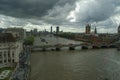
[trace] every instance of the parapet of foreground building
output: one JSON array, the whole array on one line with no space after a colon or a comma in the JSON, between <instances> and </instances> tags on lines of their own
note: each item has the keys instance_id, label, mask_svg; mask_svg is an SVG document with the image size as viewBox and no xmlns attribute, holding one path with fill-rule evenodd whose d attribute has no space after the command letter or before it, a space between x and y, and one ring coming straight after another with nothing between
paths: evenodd
<instances>
[{"instance_id":1,"label":"parapet of foreground building","mask_svg":"<svg viewBox=\"0 0 120 80\"><path fill-rule=\"evenodd\" d=\"M16 38L10 33L0 33L0 66L5 66L6 67L7 66L8 67L16 63L16 65L19 61L19 54L23 51L22 42L18 41L16 41Z\"/></svg>"},{"instance_id":2,"label":"parapet of foreground building","mask_svg":"<svg viewBox=\"0 0 120 80\"><path fill-rule=\"evenodd\" d=\"M20 39L25 39L26 37L26 31L22 28L8 28L4 30L4 33L12 33L15 38Z\"/></svg>"}]
</instances>

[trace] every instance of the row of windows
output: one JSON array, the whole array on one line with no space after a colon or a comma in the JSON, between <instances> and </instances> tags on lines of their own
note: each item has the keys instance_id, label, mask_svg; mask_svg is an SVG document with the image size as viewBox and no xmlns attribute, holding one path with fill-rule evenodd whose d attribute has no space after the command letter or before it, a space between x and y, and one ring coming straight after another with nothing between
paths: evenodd
<instances>
[{"instance_id":1,"label":"row of windows","mask_svg":"<svg viewBox=\"0 0 120 80\"><path fill-rule=\"evenodd\" d=\"M6 57L8 55L9 58L10 56L10 52L8 51L4 51L4 57ZM12 51L12 57L14 57L14 51ZM0 57L2 57L2 54L3 52L0 52Z\"/></svg>"},{"instance_id":2,"label":"row of windows","mask_svg":"<svg viewBox=\"0 0 120 80\"><path fill-rule=\"evenodd\" d=\"M11 60L9 58L8 61L9 62L11 62ZM4 60L4 64L5 62L6 64L7 60ZM14 63L14 59L12 59L12 63L13 61ZM0 60L0 63L2 63L2 60Z\"/></svg>"},{"instance_id":3,"label":"row of windows","mask_svg":"<svg viewBox=\"0 0 120 80\"><path fill-rule=\"evenodd\" d=\"M7 43L5 44L0 44L0 47L5 46L11 46L12 45L12 46L16 44L12 44Z\"/></svg>"}]
</instances>

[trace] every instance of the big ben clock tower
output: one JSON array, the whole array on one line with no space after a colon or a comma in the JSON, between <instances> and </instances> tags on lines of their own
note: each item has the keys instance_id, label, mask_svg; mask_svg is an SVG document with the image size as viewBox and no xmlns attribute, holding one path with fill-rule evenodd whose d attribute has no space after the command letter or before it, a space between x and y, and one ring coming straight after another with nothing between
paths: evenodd
<instances>
[{"instance_id":1,"label":"big ben clock tower","mask_svg":"<svg viewBox=\"0 0 120 80\"><path fill-rule=\"evenodd\" d=\"M118 27L118 34L120 34L120 24Z\"/></svg>"}]
</instances>

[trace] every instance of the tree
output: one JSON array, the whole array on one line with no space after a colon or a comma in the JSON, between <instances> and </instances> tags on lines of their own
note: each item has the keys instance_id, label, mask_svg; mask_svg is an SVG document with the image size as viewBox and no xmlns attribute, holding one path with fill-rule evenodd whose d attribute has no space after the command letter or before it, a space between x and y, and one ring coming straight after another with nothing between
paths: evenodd
<instances>
[{"instance_id":1,"label":"tree","mask_svg":"<svg viewBox=\"0 0 120 80\"><path fill-rule=\"evenodd\" d=\"M34 37L32 36L27 37L24 41L24 45L33 45L34 39Z\"/></svg>"}]
</instances>

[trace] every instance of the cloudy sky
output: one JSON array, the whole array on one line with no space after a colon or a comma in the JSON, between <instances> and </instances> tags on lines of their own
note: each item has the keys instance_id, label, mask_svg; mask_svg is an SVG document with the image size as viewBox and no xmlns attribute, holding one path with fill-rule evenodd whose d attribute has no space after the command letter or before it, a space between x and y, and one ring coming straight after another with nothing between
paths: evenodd
<instances>
[{"instance_id":1,"label":"cloudy sky","mask_svg":"<svg viewBox=\"0 0 120 80\"><path fill-rule=\"evenodd\" d=\"M28 30L34 29L35 28L39 28L37 29L42 30L46 29L49 30L52 25L55 31L56 26L60 26L60 30L72 32L84 32L85 28L85 25L89 23L90 24L92 25L92 30L96 26L98 30L98 32L103 33L109 32L111 33L115 33L117 32L117 28L120 22L120 0L0 0L0 27L4 28L11 27L22 27Z\"/></svg>"}]
</instances>

